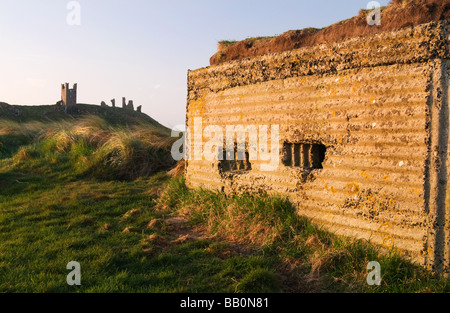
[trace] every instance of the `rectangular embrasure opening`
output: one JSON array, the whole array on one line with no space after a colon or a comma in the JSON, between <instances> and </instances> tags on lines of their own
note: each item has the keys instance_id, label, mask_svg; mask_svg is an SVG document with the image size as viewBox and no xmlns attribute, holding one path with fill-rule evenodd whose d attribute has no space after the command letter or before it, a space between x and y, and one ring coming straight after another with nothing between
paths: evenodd
<instances>
[{"instance_id":1,"label":"rectangular embrasure opening","mask_svg":"<svg viewBox=\"0 0 450 313\"><path fill-rule=\"evenodd\" d=\"M326 151L326 147L321 144L295 143L285 142L283 148L283 163L285 166L292 167L307 169L323 169L323 163L325 159Z\"/></svg>"}]
</instances>

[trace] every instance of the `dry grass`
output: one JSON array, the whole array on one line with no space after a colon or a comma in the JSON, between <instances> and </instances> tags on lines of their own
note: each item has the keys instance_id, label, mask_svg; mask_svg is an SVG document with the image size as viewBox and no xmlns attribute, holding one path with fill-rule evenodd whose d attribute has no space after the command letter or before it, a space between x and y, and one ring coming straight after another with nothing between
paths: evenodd
<instances>
[{"instance_id":1,"label":"dry grass","mask_svg":"<svg viewBox=\"0 0 450 313\"><path fill-rule=\"evenodd\" d=\"M127 127L123 126L111 125L101 118L96 116L90 116L76 120L44 123L40 122L19 123L8 121L0 121L0 149L6 152L9 150L17 164L32 165L33 156L36 162L40 160L52 164L61 164L64 160L72 167L74 172L80 175L88 175L103 179L113 179L130 180L140 177L147 177L156 172L171 169L175 164L170 155L170 151L173 141L171 137L148 125L135 124Z\"/></svg>"},{"instance_id":2,"label":"dry grass","mask_svg":"<svg viewBox=\"0 0 450 313\"><path fill-rule=\"evenodd\" d=\"M179 161L175 167L171 170L168 173L168 175L174 178L180 177L180 176L184 174L185 170L185 167L186 163L183 159L182 161Z\"/></svg>"},{"instance_id":3,"label":"dry grass","mask_svg":"<svg viewBox=\"0 0 450 313\"><path fill-rule=\"evenodd\" d=\"M257 248L268 247L285 240L288 235L293 243L296 240L292 233L298 221L292 219L291 215L293 208L286 200L276 197L255 197L247 195L231 198L227 198L215 193L204 190L190 193L174 179L173 184L164 190L160 198L159 206L168 209L176 207L179 215L188 217L192 221L201 223L203 229L208 234L229 242ZM298 237L298 244L303 244ZM179 201L174 201L175 197Z\"/></svg>"},{"instance_id":4,"label":"dry grass","mask_svg":"<svg viewBox=\"0 0 450 313\"><path fill-rule=\"evenodd\" d=\"M390 31L397 30L405 27L414 26L435 21L450 19L450 0L393 0L389 6L382 9L382 25L373 27L367 24L367 10L361 10L359 15L344 21L339 22L322 29L314 29L310 28L299 30L288 31L282 35L265 40L253 41L248 39L226 45L214 55L210 58L210 65L216 65L225 62L263 55L270 53L280 52L327 43L338 42L342 40L359 36L370 35Z\"/></svg>"}]
</instances>

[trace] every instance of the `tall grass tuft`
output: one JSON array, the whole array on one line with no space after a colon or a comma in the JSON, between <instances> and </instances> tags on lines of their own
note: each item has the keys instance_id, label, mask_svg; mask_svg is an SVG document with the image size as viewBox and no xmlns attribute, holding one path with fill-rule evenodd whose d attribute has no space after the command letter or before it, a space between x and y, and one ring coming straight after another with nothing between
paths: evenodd
<instances>
[{"instance_id":1,"label":"tall grass tuft","mask_svg":"<svg viewBox=\"0 0 450 313\"><path fill-rule=\"evenodd\" d=\"M300 229L312 234L313 232L320 236L321 232L310 226L306 220L301 218L296 214L296 210L288 200L282 197L266 195L254 195L246 194L227 197L221 193L204 189L190 190L186 187L184 177L179 177L171 180L159 199L160 205L173 208L181 214L189 216L193 223L204 225L209 233L219 237L225 238L231 241L254 246L267 247L282 243L287 243L294 240Z\"/></svg>"},{"instance_id":2,"label":"tall grass tuft","mask_svg":"<svg viewBox=\"0 0 450 313\"><path fill-rule=\"evenodd\" d=\"M72 173L76 175L93 177L99 179L133 180L139 177L146 177L159 171L168 170L175 164L170 154L170 149L173 142L172 138L148 125L118 126L109 124L99 117L91 116L78 120L43 123L44 122L32 122L24 124L4 121L0 123L0 152L4 151L5 157L10 153L16 163L24 167L28 166L32 167L39 163L45 166L65 163L65 165L72 169Z\"/></svg>"},{"instance_id":3,"label":"tall grass tuft","mask_svg":"<svg viewBox=\"0 0 450 313\"><path fill-rule=\"evenodd\" d=\"M146 132L141 130L137 131L132 131L124 129L107 134L105 142L100 141L98 148L91 156L84 169L83 172L93 174L94 176L109 179L113 178L122 179L133 179L139 177L144 177L162 170L166 170L173 166L174 162L170 155L170 148L173 142L164 136L155 132L150 131Z\"/></svg>"}]
</instances>

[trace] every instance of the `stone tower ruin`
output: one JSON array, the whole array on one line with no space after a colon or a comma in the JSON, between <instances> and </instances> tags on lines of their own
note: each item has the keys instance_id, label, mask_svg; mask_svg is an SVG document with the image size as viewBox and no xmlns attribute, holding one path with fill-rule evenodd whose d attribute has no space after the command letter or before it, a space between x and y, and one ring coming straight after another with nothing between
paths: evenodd
<instances>
[{"instance_id":1,"label":"stone tower ruin","mask_svg":"<svg viewBox=\"0 0 450 313\"><path fill-rule=\"evenodd\" d=\"M66 83L61 85L61 105L64 109L66 113L72 113L76 110L77 98L77 86L76 82L71 90L69 87L69 83Z\"/></svg>"},{"instance_id":2,"label":"stone tower ruin","mask_svg":"<svg viewBox=\"0 0 450 313\"><path fill-rule=\"evenodd\" d=\"M132 100L129 100L127 107L128 109L133 110L134 110L134 104Z\"/></svg>"}]
</instances>

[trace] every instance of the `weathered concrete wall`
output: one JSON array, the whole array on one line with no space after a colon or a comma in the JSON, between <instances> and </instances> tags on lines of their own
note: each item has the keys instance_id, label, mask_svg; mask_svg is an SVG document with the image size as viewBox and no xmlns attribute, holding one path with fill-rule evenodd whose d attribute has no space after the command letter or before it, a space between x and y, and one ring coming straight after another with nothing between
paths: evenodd
<instances>
[{"instance_id":1,"label":"weathered concrete wall","mask_svg":"<svg viewBox=\"0 0 450 313\"><path fill-rule=\"evenodd\" d=\"M250 191L276 193L288 196L298 207L299 213L339 234L368 239L380 245L398 247L420 262L441 272L448 267L450 258L449 209L450 199L447 195L448 141L448 26L446 21L374 36L356 38L340 43L323 45L233 62L189 72L188 86L187 126L192 130L195 118L202 117L203 128L209 125L218 125L225 129L226 125L280 125L280 163L276 171L264 172L259 169L260 161L252 161L240 171L224 172L220 161L192 160L187 161L186 177L189 185L234 192ZM306 169L293 163L304 161L286 160L286 153L292 154L291 149L301 149L300 154L313 144L327 147L321 168ZM191 149L195 149L193 139Z\"/></svg>"}]
</instances>

